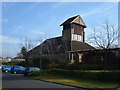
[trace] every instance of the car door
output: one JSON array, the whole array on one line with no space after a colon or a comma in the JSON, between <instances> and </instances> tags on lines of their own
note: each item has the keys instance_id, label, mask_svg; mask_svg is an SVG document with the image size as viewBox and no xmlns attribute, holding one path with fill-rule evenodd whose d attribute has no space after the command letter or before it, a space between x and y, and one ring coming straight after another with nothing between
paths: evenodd
<instances>
[{"instance_id":1,"label":"car door","mask_svg":"<svg viewBox=\"0 0 120 90\"><path fill-rule=\"evenodd\" d=\"M21 71L20 66L16 66L15 69L15 70L17 73L21 73Z\"/></svg>"},{"instance_id":2,"label":"car door","mask_svg":"<svg viewBox=\"0 0 120 90\"><path fill-rule=\"evenodd\" d=\"M24 73L25 69L25 67L20 66L20 73Z\"/></svg>"}]
</instances>

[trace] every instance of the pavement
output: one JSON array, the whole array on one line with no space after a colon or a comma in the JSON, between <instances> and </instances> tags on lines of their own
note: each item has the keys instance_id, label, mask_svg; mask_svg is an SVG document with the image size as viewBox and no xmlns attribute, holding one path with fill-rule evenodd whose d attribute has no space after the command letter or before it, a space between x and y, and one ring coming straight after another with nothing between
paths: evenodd
<instances>
[{"instance_id":1,"label":"pavement","mask_svg":"<svg viewBox=\"0 0 120 90\"><path fill-rule=\"evenodd\" d=\"M22 74L14 74L6 73L2 73L2 88L75 88L73 87L62 85L56 84L48 82L46 82L38 80L34 80L26 77Z\"/></svg>"}]
</instances>

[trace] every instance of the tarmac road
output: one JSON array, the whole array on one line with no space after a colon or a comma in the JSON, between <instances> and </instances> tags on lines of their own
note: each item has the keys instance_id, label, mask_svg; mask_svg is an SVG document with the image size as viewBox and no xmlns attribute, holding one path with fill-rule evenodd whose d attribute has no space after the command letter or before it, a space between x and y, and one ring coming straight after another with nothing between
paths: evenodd
<instances>
[{"instance_id":1,"label":"tarmac road","mask_svg":"<svg viewBox=\"0 0 120 90\"><path fill-rule=\"evenodd\" d=\"M72 87L66 86L52 83L40 81L41 80L36 80L30 79L26 77L22 74L14 74L6 73L2 73L2 88L74 88Z\"/></svg>"}]
</instances>

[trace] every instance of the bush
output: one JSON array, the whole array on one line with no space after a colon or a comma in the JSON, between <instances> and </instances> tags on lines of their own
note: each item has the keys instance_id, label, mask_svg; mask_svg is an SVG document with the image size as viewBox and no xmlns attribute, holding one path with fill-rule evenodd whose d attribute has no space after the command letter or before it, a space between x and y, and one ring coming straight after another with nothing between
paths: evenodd
<instances>
[{"instance_id":1,"label":"bush","mask_svg":"<svg viewBox=\"0 0 120 90\"><path fill-rule=\"evenodd\" d=\"M106 64L102 63L103 64L99 63L81 63L67 64L64 63L60 64L61 63L57 64L56 63L54 64L49 64L47 68L48 69L53 68L62 69L75 70L115 70L119 69L119 64L113 64L115 65L110 64Z\"/></svg>"},{"instance_id":2,"label":"bush","mask_svg":"<svg viewBox=\"0 0 120 90\"><path fill-rule=\"evenodd\" d=\"M47 69L57 68L60 69L65 69L67 65L66 63L58 63L60 64L56 63L51 63L53 64L49 64L47 67Z\"/></svg>"},{"instance_id":3,"label":"bush","mask_svg":"<svg viewBox=\"0 0 120 90\"><path fill-rule=\"evenodd\" d=\"M79 63L75 63L73 64L68 64L66 68L66 69L71 70L103 70L104 69L104 65L102 64L103 65L99 64L93 64Z\"/></svg>"},{"instance_id":4,"label":"bush","mask_svg":"<svg viewBox=\"0 0 120 90\"><path fill-rule=\"evenodd\" d=\"M22 65L24 63L24 61L11 61L11 62L7 62L7 63L4 62L4 63L3 63L4 65L18 65L21 64ZM22 63L22 64L21 63Z\"/></svg>"},{"instance_id":5,"label":"bush","mask_svg":"<svg viewBox=\"0 0 120 90\"><path fill-rule=\"evenodd\" d=\"M26 66L26 62L24 61L22 61L16 64L17 65L24 66L25 67Z\"/></svg>"},{"instance_id":6,"label":"bush","mask_svg":"<svg viewBox=\"0 0 120 90\"><path fill-rule=\"evenodd\" d=\"M40 72L31 72L29 76L38 76L42 74L41 70Z\"/></svg>"},{"instance_id":7,"label":"bush","mask_svg":"<svg viewBox=\"0 0 120 90\"><path fill-rule=\"evenodd\" d=\"M91 70L70 70L56 69L51 69L47 70L43 71L45 72L41 72L42 73L46 73L54 75L65 76L67 76L79 79L88 80L100 81L113 82L118 82L119 73L120 71L119 72L117 71L104 71L100 70L102 71L98 70L100 71L95 70L97 71L93 70L95 71ZM39 74L34 74L36 75L40 75L40 73Z\"/></svg>"}]
</instances>

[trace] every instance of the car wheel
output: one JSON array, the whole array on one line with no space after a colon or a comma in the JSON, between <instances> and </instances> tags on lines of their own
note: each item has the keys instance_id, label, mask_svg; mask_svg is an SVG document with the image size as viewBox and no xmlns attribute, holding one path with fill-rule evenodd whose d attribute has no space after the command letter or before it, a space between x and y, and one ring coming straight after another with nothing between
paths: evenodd
<instances>
[{"instance_id":1,"label":"car wheel","mask_svg":"<svg viewBox=\"0 0 120 90\"><path fill-rule=\"evenodd\" d=\"M18 72L14 71L13 73L16 74Z\"/></svg>"},{"instance_id":2,"label":"car wheel","mask_svg":"<svg viewBox=\"0 0 120 90\"><path fill-rule=\"evenodd\" d=\"M5 70L5 72L8 72L8 70Z\"/></svg>"}]
</instances>

